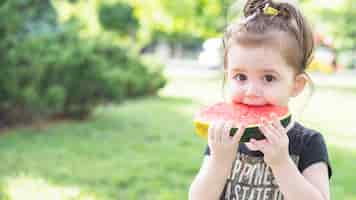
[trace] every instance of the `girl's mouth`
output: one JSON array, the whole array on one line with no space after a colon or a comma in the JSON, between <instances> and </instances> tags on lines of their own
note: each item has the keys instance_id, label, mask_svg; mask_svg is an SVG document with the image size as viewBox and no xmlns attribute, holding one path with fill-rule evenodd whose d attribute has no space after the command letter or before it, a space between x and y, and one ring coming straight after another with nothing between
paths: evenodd
<instances>
[{"instance_id":1,"label":"girl's mouth","mask_svg":"<svg viewBox=\"0 0 356 200\"><path fill-rule=\"evenodd\" d=\"M266 104L268 103L264 104L255 104L241 103L244 105L249 106L260 107L267 106L271 106L271 104Z\"/></svg>"},{"instance_id":2,"label":"girl's mouth","mask_svg":"<svg viewBox=\"0 0 356 200\"><path fill-rule=\"evenodd\" d=\"M242 104L248 106L267 106L272 104L270 104L265 102L261 103L257 102L253 102L239 101L233 101L233 103L238 104Z\"/></svg>"},{"instance_id":3,"label":"girl's mouth","mask_svg":"<svg viewBox=\"0 0 356 200\"><path fill-rule=\"evenodd\" d=\"M233 101L234 104L239 104L249 106L259 107L266 106L270 106L273 104L267 103L253 103L239 102Z\"/></svg>"}]
</instances>

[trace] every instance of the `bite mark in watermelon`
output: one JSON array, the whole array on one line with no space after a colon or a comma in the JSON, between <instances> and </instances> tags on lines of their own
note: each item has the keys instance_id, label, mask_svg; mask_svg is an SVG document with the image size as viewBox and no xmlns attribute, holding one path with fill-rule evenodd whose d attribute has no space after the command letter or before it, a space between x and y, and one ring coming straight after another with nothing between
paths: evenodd
<instances>
[{"instance_id":1,"label":"bite mark in watermelon","mask_svg":"<svg viewBox=\"0 0 356 200\"><path fill-rule=\"evenodd\" d=\"M219 102L219 103L204 107L198 112L194 119L194 124L196 132L198 135L204 138L207 138L209 125L211 122L219 120L228 121L234 121L237 127L242 123L247 125L243 134L240 140L240 143L248 142L252 138L259 140L265 139L265 137L262 133L258 127L259 127L262 122L260 118L264 118L268 121L272 120L270 114L274 113L281 122L283 127L288 127L292 121L292 117L289 111L288 107L277 106L273 105L253 106L244 104ZM234 135L239 128L232 128L230 131L230 136Z\"/></svg>"}]
</instances>

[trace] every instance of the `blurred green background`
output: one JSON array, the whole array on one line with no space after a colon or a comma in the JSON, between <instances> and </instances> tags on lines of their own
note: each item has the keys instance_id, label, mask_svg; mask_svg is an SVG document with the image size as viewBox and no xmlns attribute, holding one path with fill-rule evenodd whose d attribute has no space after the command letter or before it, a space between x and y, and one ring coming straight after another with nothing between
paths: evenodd
<instances>
[{"instance_id":1,"label":"blurred green background","mask_svg":"<svg viewBox=\"0 0 356 200\"><path fill-rule=\"evenodd\" d=\"M227 23L240 14L242 2L229 0L4 0L0 1L0 200L7 200L75 200L108 200L127 199L160 200L187 199L189 186L200 167L206 143L194 133L192 119L200 106L222 100L221 37ZM325 136L333 169L331 184L331 199L356 200L355 182L356 150L356 113L356 27L353 23L356 19L356 2L352 0L303 0L298 3L313 26L317 46L314 59L308 69L316 87L312 97L308 99L308 89L300 96L292 100L291 107L295 115L302 123L319 131Z\"/></svg>"}]
</instances>

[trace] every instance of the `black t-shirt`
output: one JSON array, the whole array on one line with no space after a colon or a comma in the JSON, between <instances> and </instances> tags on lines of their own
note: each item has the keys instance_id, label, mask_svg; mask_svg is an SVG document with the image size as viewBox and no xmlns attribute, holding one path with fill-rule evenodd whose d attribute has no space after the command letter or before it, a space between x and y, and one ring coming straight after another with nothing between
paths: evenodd
<instances>
[{"instance_id":1,"label":"black t-shirt","mask_svg":"<svg viewBox=\"0 0 356 200\"><path fill-rule=\"evenodd\" d=\"M246 145L243 142L239 147L236 158L232 167L231 174L226 182L225 187L220 199L223 200L232 200L236 199L243 200L251 199L258 200L268 199L279 200L285 199L279 189L271 169L266 164L263 159L263 153L259 151L252 151L248 149ZM296 121L292 128L287 133L289 140L289 154L301 173L309 166L317 162L326 162L328 169L329 180L332 175L332 170L328 155L327 147L323 137L319 132L305 127ZM210 150L207 144L205 151L205 155L210 155Z\"/></svg>"}]
</instances>

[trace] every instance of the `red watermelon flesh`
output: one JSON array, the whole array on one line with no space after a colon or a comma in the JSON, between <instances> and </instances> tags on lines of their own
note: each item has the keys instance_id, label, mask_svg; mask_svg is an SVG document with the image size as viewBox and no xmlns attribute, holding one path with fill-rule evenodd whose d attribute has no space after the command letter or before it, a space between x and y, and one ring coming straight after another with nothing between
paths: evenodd
<instances>
[{"instance_id":1,"label":"red watermelon flesh","mask_svg":"<svg viewBox=\"0 0 356 200\"><path fill-rule=\"evenodd\" d=\"M195 118L196 121L207 122L207 123L218 120L229 121L233 121L239 124L241 123L246 124L249 126L255 126L261 123L261 117L265 118L267 121L271 120L271 113L275 113L278 118L282 118L289 114L289 110L288 107L271 105L255 106L248 105L239 103L227 103L221 102L213 105L207 106L202 108L197 114Z\"/></svg>"}]
</instances>

